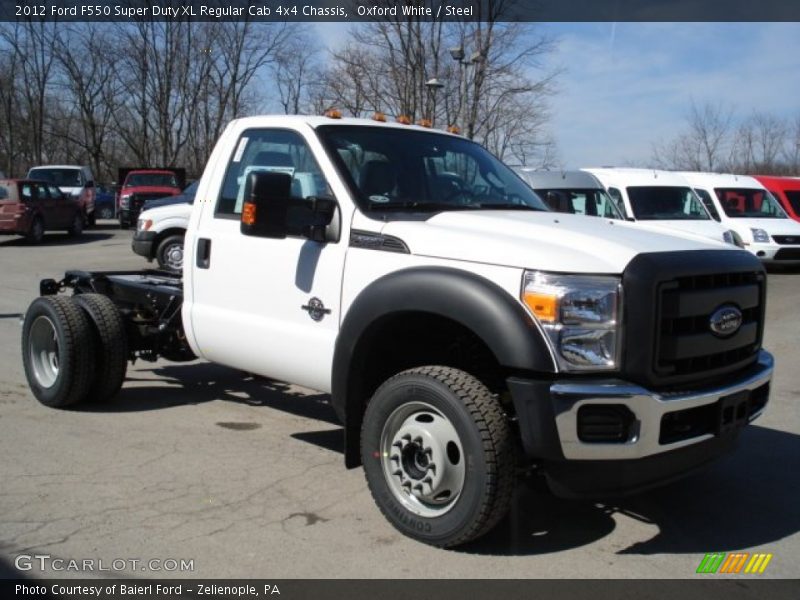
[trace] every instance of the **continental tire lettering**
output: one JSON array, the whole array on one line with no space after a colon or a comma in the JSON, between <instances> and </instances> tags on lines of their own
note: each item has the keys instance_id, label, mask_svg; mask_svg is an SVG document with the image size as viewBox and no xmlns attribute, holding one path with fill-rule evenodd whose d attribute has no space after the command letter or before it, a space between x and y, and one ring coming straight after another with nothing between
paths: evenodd
<instances>
[{"instance_id":1,"label":"continental tire lettering","mask_svg":"<svg viewBox=\"0 0 800 600\"><path fill-rule=\"evenodd\" d=\"M402 524L407 526L420 532L431 533L431 527L430 523L420 521L409 516L406 510L396 504L392 499L388 499L389 508Z\"/></svg>"}]
</instances>

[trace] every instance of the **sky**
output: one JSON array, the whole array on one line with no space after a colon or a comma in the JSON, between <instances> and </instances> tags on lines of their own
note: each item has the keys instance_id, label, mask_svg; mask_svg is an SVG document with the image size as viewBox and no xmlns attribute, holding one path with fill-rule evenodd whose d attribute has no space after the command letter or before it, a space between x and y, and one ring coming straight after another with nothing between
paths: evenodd
<instances>
[{"instance_id":1,"label":"sky","mask_svg":"<svg viewBox=\"0 0 800 600\"><path fill-rule=\"evenodd\" d=\"M651 156L653 143L672 138L685 128L686 116L692 101L699 104L720 102L738 116L747 116L756 109L784 117L800 117L800 23L546 23L535 25L539 31L557 38L557 49L548 59L548 67L563 69L557 81L558 90L551 100L551 132L557 142L560 161L565 168L606 165L647 164ZM321 43L327 47L335 47L346 39L347 23L316 23Z\"/></svg>"}]
</instances>

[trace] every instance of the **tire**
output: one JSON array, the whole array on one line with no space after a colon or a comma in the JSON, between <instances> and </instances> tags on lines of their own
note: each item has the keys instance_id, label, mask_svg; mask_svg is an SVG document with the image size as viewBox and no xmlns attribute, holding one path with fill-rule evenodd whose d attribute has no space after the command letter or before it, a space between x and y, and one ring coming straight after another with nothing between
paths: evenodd
<instances>
[{"instance_id":1,"label":"tire","mask_svg":"<svg viewBox=\"0 0 800 600\"><path fill-rule=\"evenodd\" d=\"M102 207L99 212L99 218L107 220L113 219L114 215L113 209L109 207Z\"/></svg>"},{"instance_id":2,"label":"tire","mask_svg":"<svg viewBox=\"0 0 800 600\"><path fill-rule=\"evenodd\" d=\"M95 353L92 328L85 314L69 296L42 296L33 301L26 314L23 326L22 343L23 365L27 380L34 395L43 405L56 408L65 408L85 400L91 384Z\"/></svg>"},{"instance_id":3,"label":"tire","mask_svg":"<svg viewBox=\"0 0 800 600\"><path fill-rule=\"evenodd\" d=\"M366 478L374 500L384 515L396 529L412 538L438 547L454 547L478 538L492 529L508 512L514 487L515 449L511 428L499 402L481 382L466 372L443 366L426 366L405 371L386 381L375 393L366 409L361 432L361 452Z\"/></svg>"},{"instance_id":4,"label":"tire","mask_svg":"<svg viewBox=\"0 0 800 600\"><path fill-rule=\"evenodd\" d=\"M35 244L40 244L43 240L45 231L44 222L40 215L33 218L30 228L25 237L28 243Z\"/></svg>"},{"instance_id":5,"label":"tire","mask_svg":"<svg viewBox=\"0 0 800 600\"><path fill-rule=\"evenodd\" d=\"M68 235L72 237L77 237L83 233L84 225L84 221L83 217L81 213L75 213L72 224L67 230Z\"/></svg>"},{"instance_id":6,"label":"tire","mask_svg":"<svg viewBox=\"0 0 800 600\"><path fill-rule=\"evenodd\" d=\"M182 272L184 256L184 236L179 234L167 236L159 243L155 257L160 267L165 270L178 273Z\"/></svg>"},{"instance_id":7,"label":"tire","mask_svg":"<svg viewBox=\"0 0 800 600\"><path fill-rule=\"evenodd\" d=\"M118 309L108 297L100 294L87 293L73 296L74 303L85 312L91 323L94 342L97 353L93 376L87 398L94 402L108 402L119 392L125 378L128 362L127 340L124 322Z\"/></svg>"}]
</instances>

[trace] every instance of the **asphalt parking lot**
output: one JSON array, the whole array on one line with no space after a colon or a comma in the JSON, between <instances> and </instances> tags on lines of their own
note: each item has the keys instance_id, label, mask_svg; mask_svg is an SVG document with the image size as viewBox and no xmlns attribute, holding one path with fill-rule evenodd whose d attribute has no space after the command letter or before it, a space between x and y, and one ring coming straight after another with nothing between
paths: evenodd
<instances>
[{"instance_id":1,"label":"asphalt parking lot","mask_svg":"<svg viewBox=\"0 0 800 600\"><path fill-rule=\"evenodd\" d=\"M138 269L146 263L130 251L131 233L103 224L74 241L58 234L48 234L42 246L29 247L18 238L0 239L0 576L20 576L13 564L19 555L44 554L63 559L125 560L128 564L122 573L99 572L95 575L174 576L209 578L248 577L515 578L677 578L692 577L705 552L721 551L769 552L775 555L763 577L800 577L800 371L797 357L800 322L797 305L800 271L770 273L765 346L776 354L777 366L770 406L765 415L743 433L739 450L700 474L650 493L608 504L558 500L532 484L520 487L510 517L487 537L461 550L436 550L401 536L386 522L372 502L361 471L343 469L341 432L325 395L266 380L254 380L237 371L204 363L138 363L130 368L124 388L113 404L64 412L41 406L27 390L20 357L20 316L37 293L40 278L61 276L65 269ZM130 560L193 561L192 572L143 571ZM24 576L54 575L33 569ZM93 574L60 572L68 576Z\"/></svg>"}]
</instances>

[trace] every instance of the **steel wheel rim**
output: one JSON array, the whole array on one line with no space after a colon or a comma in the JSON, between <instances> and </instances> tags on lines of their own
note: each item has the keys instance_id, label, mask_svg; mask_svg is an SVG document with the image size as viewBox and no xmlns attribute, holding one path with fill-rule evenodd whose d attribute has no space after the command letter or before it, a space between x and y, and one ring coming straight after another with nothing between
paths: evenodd
<instances>
[{"instance_id":1,"label":"steel wheel rim","mask_svg":"<svg viewBox=\"0 0 800 600\"><path fill-rule=\"evenodd\" d=\"M167 267L173 270L179 271L182 270L183 258L183 244L178 244L176 243L168 245L163 254L164 256L164 262Z\"/></svg>"},{"instance_id":2,"label":"steel wheel rim","mask_svg":"<svg viewBox=\"0 0 800 600\"><path fill-rule=\"evenodd\" d=\"M394 410L384 424L380 443L381 461L385 478L389 488L397 500L410 511L420 516L430 518L442 516L451 510L459 498L464 486L465 474L463 445L454 426L444 414L427 403L415 401L403 405Z\"/></svg>"},{"instance_id":3,"label":"steel wheel rim","mask_svg":"<svg viewBox=\"0 0 800 600\"><path fill-rule=\"evenodd\" d=\"M56 328L51 320L45 316L39 316L34 320L29 333L29 358L37 382L43 387L48 388L54 385L58 377L60 366L60 354Z\"/></svg>"}]
</instances>

